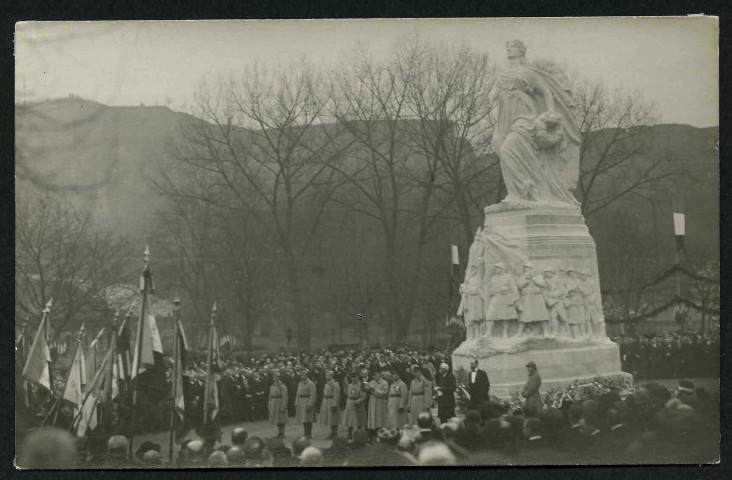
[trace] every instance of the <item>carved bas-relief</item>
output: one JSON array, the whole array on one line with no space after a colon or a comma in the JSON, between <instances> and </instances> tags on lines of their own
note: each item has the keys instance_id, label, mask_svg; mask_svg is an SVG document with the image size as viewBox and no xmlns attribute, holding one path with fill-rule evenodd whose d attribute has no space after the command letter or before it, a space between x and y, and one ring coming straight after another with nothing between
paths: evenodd
<instances>
[{"instance_id":1,"label":"carved bas-relief","mask_svg":"<svg viewBox=\"0 0 732 480\"><path fill-rule=\"evenodd\" d=\"M460 287L461 303L457 313L463 317L467 331L466 340L453 352L453 366L468 368L470 359L477 358L481 367L489 372L493 393L506 397L523 385L525 374L523 367L529 360L534 360L542 371L544 389L585 378L626 376L621 370L618 346L606 337L595 244L580 211L580 205L571 192L578 182L580 136L567 77L555 63L546 60L526 61L526 48L520 40L507 43L508 69L498 77L499 109L493 140L494 149L499 155L502 175L508 194L499 204L485 207L485 224L478 230L470 248L465 280Z\"/></svg>"}]
</instances>

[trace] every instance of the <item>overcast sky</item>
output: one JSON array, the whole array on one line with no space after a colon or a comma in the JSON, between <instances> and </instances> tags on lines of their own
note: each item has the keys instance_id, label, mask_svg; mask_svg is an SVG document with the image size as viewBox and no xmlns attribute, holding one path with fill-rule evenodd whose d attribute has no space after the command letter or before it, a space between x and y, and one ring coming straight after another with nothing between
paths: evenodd
<instances>
[{"instance_id":1,"label":"overcast sky","mask_svg":"<svg viewBox=\"0 0 732 480\"><path fill-rule=\"evenodd\" d=\"M683 18L556 19L345 20L132 22L62 22L17 24L16 29L16 99L29 101L75 95L110 105L168 105L174 109L181 109L202 80L240 72L249 63L286 64L307 55L310 60L330 66L337 65L360 40L376 56L386 55L407 36L416 32L426 40L468 45L478 51L487 52L498 65L505 66L505 40L521 38L528 47L527 57L552 59L584 77L603 79L609 85L642 90L648 100L656 101L664 123L683 123L698 126L718 125L718 23L712 18L687 17Z\"/></svg>"}]
</instances>

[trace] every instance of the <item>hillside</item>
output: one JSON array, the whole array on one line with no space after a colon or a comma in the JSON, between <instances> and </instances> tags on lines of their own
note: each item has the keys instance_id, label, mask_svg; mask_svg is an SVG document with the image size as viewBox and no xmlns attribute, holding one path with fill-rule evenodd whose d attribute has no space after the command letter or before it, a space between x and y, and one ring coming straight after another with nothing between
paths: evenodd
<instances>
[{"instance_id":1,"label":"hillside","mask_svg":"<svg viewBox=\"0 0 732 480\"><path fill-rule=\"evenodd\" d=\"M178 131L180 124L194 118L165 107L110 107L77 98L69 98L40 103L19 105L16 109L16 146L17 196L34 195L45 192L66 198L78 205L93 209L109 227L144 237L154 226L155 211L161 206L161 199L153 189L151 180L160 169L170 168L173 164L169 156L169 144ZM719 257L719 182L717 142L718 128L697 128L686 125L670 124L655 126L655 145L641 161L650 161L661 156L671 161L684 163L692 173L681 181L678 194L685 199L687 218L687 243L690 250L703 250L706 256ZM618 209L633 210L641 223L651 222L649 209L636 199L628 198L587 219L601 252L607 217ZM665 252L674 244L670 201L666 208L661 200L662 209L656 212L655 236Z\"/></svg>"}]
</instances>

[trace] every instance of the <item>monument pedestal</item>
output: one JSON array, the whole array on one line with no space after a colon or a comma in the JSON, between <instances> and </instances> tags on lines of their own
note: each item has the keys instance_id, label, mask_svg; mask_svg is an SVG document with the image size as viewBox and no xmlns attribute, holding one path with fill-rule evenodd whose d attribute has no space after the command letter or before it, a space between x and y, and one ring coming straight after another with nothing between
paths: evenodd
<instances>
[{"instance_id":1,"label":"monument pedestal","mask_svg":"<svg viewBox=\"0 0 732 480\"><path fill-rule=\"evenodd\" d=\"M466 340L452 354L453 367L456 371L462 368L469 370L469 363L474 358L478 359L479 367L487 371L491 384L491 394L506 399L524 386L527 374L525 366L528 361L534 361L542 378L541 392L570 384L576 380L591 379L598 377L627 377L631 375L621 371L619 347L605 336L595 242L591 236L579 208L537 205L532 208L516 209L504 204L486 207L484 229L480 237L485 246L482 251L483 276L487 279L493 275L495 262L504 262L515 276L523 271L523 263L515 260L519 256L532 263L538 274L551 265L556 272L572 267L576 271L586 271L592 287L597 310L592 332L572 338L568 334L515 338L518 327L516 320L511 321L506 330L507 338L502 338L503 330L497 321L492 331L476 338ZM490 248L499 244L501 248Z\"/></svg>"},{"instance_id":2,"label":"monument pedestal","mask_svg":"<svg viewBox=\"0 0 732 480\"><path fill-rule=\"evenodd\" d=\"M551 389L566 386L577 380L591 380L597 377L606 378L631 378L630 374L621 371L618 346L608 339L602 340L582 340L539 338L531 339L509 346L512 339L491 339L486 336L475 341L465 342L452 354L452 363L454 372L460 369L471 370L469 365L473 358L478 359L479 367L487 372L491 384L490 393L502 399L509 399L513 393L520 392L526 381L527 373L525 366L529 361L534 361L542 378L541 394Z\"/></svg>"}]
</instances>

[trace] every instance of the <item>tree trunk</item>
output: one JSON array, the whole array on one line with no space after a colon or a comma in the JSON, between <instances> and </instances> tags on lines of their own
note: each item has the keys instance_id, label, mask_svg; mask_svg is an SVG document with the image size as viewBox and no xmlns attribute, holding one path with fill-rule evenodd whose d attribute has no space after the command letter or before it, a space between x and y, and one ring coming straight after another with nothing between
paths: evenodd
<instances>
[{"instance_id":1,"label":"tree trunk","mask_svg":"<svg viewBox=\"0 0 732 480\"><path fill-rule=\"evenodd\" d=\"M311 340L310 335L311 335L309 317L307 310L304 304L302 292L296 260L292 254L287 252L287 266L288 284L290 292L290 299L293 305L293 318L297 331L297 343L299 348L306 351L310 351Z\"/></svg>"}]
</instances>

